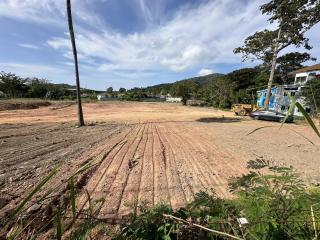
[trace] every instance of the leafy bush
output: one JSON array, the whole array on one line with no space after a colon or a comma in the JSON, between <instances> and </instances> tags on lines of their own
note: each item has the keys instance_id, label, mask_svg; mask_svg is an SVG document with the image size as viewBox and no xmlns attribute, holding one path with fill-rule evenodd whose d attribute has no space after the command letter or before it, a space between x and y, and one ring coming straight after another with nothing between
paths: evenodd
<instances>
[{"instance_id":1,"label":"leafy bush","mask_svg":"<svg viewBox=\"0 0 320 240\"><path fill-rule=\"evenodd\" d=\"M158 205L153 208L140 207L140 214L131 214L129 223L124 226L116 239L227 239L231 238L242 239L317 239L315 230L320 230L320 218L310 210L312 206L316 206L320 199L320 189L316 187L309 189L305 186L295 171L291 168L275 166L259 158L258 160L249 162L248 167L252 170L249 174L230 180L230 187L236 195L236 199L230 200L221 199L214 195L209 195L203 192L196 194L195 199L184 208L173 211L168 205ZM239 224L239 217L248 219L248 224ZM198 225L217 231L214 233L203 229ZM316 215L314 220L312 214ZM230 234L228 236L222 234Z\"/></svg>"},{"instance_id":2,"label":"leafy bush","mask_svg":"<svg viewBox=\"0 0 320 240\"><path fill-rule=\"evenodd\" d=\"M172 231L175 225L173 221L168 221L164 218L163 214L170 214L174 212L168 205L162 204L158 204L153 208L149 208L145 206L138 206L138 210L139 214L135 213L130 214L129 219L130 224L124 227L121 232L116 239L168 239L172 235L173 231Z\"/></svg>"},{"instance_id":3,"label":"leafy bush","mask_svg":"<svg viewBox=\"0 0 320 240\"><path fill-rule=\"evenodd\" d=\"M237 207L250 222L246 231L258 239L311 239L314 235L314 230L311 223L310 206L316 204L320 199L320 192L318 188L311 190L306 188L296 172L291 168L272 166L268 162L261 160L249 162L249 168L254 169L260 169L267 168L267 173L263 174L260 172L254 172L239 178L234 179L231 183L231 187L237 194L237 199L235 200Z\"/></svg>"}]
</instances>

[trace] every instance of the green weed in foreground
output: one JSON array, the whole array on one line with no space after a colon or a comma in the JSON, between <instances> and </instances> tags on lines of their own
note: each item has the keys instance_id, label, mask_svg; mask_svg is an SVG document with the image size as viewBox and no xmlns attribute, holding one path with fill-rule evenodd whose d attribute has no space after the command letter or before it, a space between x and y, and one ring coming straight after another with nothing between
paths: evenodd
<instances>
[{"instance_id":1,"label":"green weed in foreground","mask_svg":"<svg viewBox=\"0 0 320 240\"><path fill-rule=\"evenodd\" d=\"M175 210L165 204L160 204L152 208L138 205L137 212L130 215L128 221L118 227L118 231L108 238L117 239L237 239L245 239L250 240L263 239L319 239L320 225L320 187L308 187L304 185L299 176L292 168L274 166L263 159L248 162L249 174L230 180L230 189L235 193L235 198L231 200L222 199L214 195L209 195L204 192L197 193L194 200L185 207ZM88 192L87 193L89 207L78 213L73 203L76 195L75 184L71 178L70 205L65 209L57 208L54 218L55 238L80 239L93 239L101 233L105 236L112 227L98 217L101 201L92 201ZM23 226L16 224L17 228L13 228L11 236L19 237L23 230L27 230L27 225ZM239 217L248 219L248 224L239 224ZM33 234L34 240L44 232L39 230ZM65 230L70 229L66 237ZM72 227L67 227L72 221Z\"/></svg>"},{"instance_id":2,"label":"green weed in foreground","mask_svg":"<svg viewBox=\"0 0 320 240\"><path fill-rule=\"evenodd\" d=\"M141 215L132 214L129 223L124 226L121 233L117 237L117 239L232 239L219 234L212 233L195 226L197 224L207 228L230 234L236 239L320 239L317 233L320 229L320 207L316 204L320 202L320 190L318 187L308 188L303 184L299 177L292 168L279 167L273 166L269 163L263 160L250 161L248 167L252 170L249 174L231 180L230 186L236 195L235 200L229 200L221 199L216 196L211 196L203 192L197 194L194 201L189 204L184 208L174 211L169 207L165 205L159 205L150 209L141 207ZM248 224L239 225L238 220L241 217L248 219ZM166 218L164 214L169 214L184 221L177 221L171 218ZM267 169L268 174L262 174L259 169ZM314 207L314 218L312 218L311 206Z\"/></svg>"}]
</instances>

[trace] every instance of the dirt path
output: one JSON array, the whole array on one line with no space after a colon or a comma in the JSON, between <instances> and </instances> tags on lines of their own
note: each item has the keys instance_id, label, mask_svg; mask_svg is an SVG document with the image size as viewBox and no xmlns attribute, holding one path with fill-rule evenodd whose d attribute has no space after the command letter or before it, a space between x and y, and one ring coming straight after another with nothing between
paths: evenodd
<instances>
[{"instance_id":1,"label":"dirt path","mask_svg":"<svg viewBox=\"0 0 320 240\"><path fill-rule=\"evenodd\" d=\"M90 126L78 128L69 121L74 121L75 106L69 106L63 109L53 110L47 107L34 110L5 111L0 113L0 158L0 184L1 197L0 216L3 216L26 196L35 184L41 180L52 168L59 165L60 170L43 191L55 189L57 196L63 196L68 190L66 180L78 169L92 159L99 159L98 163L88 174L83 176L78 190L77 209L88 208L87 190L93 201L100 201L99 218L118 219L137 209L135 204L146 204L153 205L160 202L165 202L177 209L193 199L195 193L200 191L213 192L222 197L231 197L228 188L228 179L248 172L246 167L247 161L259 158L273 161L279 164L292 165L297 168L307 182L320 182L318 159L320 142L307 126L287 125L280 131L277 123L253 121L246 118L234 118L231 113L204 108L183 107L175 104L133 103L100 103L98 104L84 104L86 120L96 122ZM266 125L271 127L248 135L252 130ZM313 142L308 142L301 134ZM29 124L20 123L29 120Z\"/></svg>"}]
</instances>

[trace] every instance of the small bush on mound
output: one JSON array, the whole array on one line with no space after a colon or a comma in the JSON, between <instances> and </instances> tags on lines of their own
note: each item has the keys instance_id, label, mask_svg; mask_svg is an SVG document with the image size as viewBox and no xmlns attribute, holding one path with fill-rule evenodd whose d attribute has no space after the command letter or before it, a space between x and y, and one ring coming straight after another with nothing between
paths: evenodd
<instances>
[{"instance_id":1,"label":"small bush on mound","mask_svg":"<svg viewBox=\"0 0 320 240\"><path fill-rule=\"evenodd\" d=\"M184 208L174 211L168 206L162 204L151 208L140 207L140 215L132 214L129 223L124 226L116 239L240 239L320 239L317 233L320 229L320 203L320 189L316 187L306 188L295 171L291 168L273 166L264 160L249 161L248 167L252 170L249 174L231 180L230 187L237 197L232 200L225 200L203 192L198 193L193 201ZM202 227L217 231L213 233L200 227ZM264 169L265 174L260 173L260 169ZM249 222L241 221L240 218L244 218Z\"/></svg>"},{"instance_id":2,"label":"small bush on mound","mask_svg":"<svg viewBox=\"0 0 320 240\"><path fill-rule=\"evenodd\" d=\"M0 103L0 111L10 110L27 109L36 109L40 107L50 106L52 104L48 101L38 100L30 100L24 99L26 100L1 100Z\"/></svg>"}]
</instances>

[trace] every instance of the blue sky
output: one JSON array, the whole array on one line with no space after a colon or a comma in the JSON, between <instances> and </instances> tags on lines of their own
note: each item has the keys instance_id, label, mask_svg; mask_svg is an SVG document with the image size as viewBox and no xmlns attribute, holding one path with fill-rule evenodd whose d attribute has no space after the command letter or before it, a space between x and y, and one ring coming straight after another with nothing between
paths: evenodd
<instances>
[{"instance_id":1,"label":"blue sky","mask_svg":"<svg viewBox=\"0 0 320 240\"><path fill-rule=\"evenodd\" d=\"M110 86L116 89L120 87L130 88L157 84L215 72L224 73L243 67L256 65L256 63L242 63L240 57L233 54L233 49L242 44L245 38L256 31L273 27L267 21L267 17L260 14L259 7L265 0L72 0L74 19L74 25L79 56L81 86L89 88L103 90ZM74 84L74 73L70 43L65 13L65 0L0 0L0 28L2 33L0 39L0 70L13 72L25 77L32 76L46 78L53 82ZM318 34L320 29L319 23L306 34L314 47L310 52L320 60L320 43Z\"/></svg>"}]
</instances>

